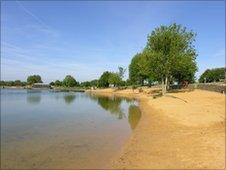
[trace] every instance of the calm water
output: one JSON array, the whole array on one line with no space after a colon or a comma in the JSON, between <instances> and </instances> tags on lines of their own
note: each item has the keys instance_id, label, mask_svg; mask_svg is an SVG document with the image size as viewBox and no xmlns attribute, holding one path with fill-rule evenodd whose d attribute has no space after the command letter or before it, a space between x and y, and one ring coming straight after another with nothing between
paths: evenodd
<instances>
[{"instance_id":1,"label":"calm water","mask_svg":"<svg viewBox=\"0 0 226 170\"><path fill-rule=\"evenodd\" d=\"M123 98L97 96L84 93L64 92L55 92L47 90L29 90L7 89L1 89L1 168L16 168L20 169L31 168L63 169L86 168L98 168L106 166L111 159L120 149L137 124L141 117L141 113L137 105L136 101Z\"/></svg>"}]
</instances>

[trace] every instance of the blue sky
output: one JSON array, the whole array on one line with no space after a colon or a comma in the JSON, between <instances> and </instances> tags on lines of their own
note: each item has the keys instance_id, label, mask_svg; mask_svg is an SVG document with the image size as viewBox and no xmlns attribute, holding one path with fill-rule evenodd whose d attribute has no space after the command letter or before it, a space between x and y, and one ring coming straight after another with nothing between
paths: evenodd
<instances>
[{"instance_id":1,"label":"blue sky","mask_svg":"<svg viewBox=\"0 0 226 170\"><path fill-rule=\"evenodd\" d=\"M146 46L147 39L147 35L156 27L162 24L167 25L175 22L183 25L197 33L195 45L198 52L197 62L199 69L197 73L197 78L206 68L221 67L225 66L225 1L202 1L198 2L192 1L131 1L95 1L91 2L71 1L3 1L1 5L1 80L16 80L14 79L26 80L27 76L33 74L40 74L44 82L48 82L58 79L62 80L67 74L71 74L79 81L89 80L98 78L104 70L117 71L118 66L128 66L132 57Z\"/></svg>"}]
</instances>

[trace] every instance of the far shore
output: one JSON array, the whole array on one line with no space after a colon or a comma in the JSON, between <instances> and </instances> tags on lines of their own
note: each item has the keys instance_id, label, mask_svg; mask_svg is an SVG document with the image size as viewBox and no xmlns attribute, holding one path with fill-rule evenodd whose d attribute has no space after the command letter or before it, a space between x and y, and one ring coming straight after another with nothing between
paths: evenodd
<instances>
[{"instance_id":1,"label":"far shore","mask_svg":"<svg viewBox=\"0 0 226 170\"><path fill-rule=\"evenodd\" d=\"M117 90L108 88L108 89L87 90L87 92L102 95L116 95L135 98L139 100L142 116L136 128L119 153L106 168L123 169L195 169L203 168L212 169L225 169L225 94L224 94L202 90L182 91L175 93L169 93L162 97L152 98L155 90L157 89L147 88L141 91L129 89L123 90Z\"/></svg>"},{"instance_id":2,"label":"far shore","mask_svg":"<svg viewBox=\"0 0 226 170\"><path fill-rule=\"evenodd\" d=\"M77 92L85 92L85 89L76 87L57 87L41 88L36 88L29 86L2 86L4 87L0 86L0 89L41 89L39 90L44 89L42 90L47 89L49 89L57 91L70 92L68 91Z\"/></svg>"}]
</instances>

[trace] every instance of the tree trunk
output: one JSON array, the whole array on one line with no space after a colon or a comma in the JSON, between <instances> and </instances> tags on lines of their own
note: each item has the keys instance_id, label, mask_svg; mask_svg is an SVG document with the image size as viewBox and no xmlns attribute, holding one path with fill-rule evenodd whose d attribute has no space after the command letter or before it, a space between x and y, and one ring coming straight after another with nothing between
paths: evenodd
<instances>
[{"instance_id":1,"label":"tree trunk","mask_svg":"<svg viewBox=\"0 0 226 170\"><path fill-rule=\"evenodd\" d=\"M168 77L166 75L165 82L165 91L166 93L169 88L169 84Z\"/></svg>"},{"instance_id":2,"label":"tree trunk","mask_svg":"<svg viewBox=\"0 0 226 170\"><path fill-rule=\"evenodd\" d=\"M164 78L162 76L162 95L165 95L165 87Z\"/></svg>"},{"instance_id":3,"label":"tree trunk","mask_svg":"<svg viewBox=\"0 0 226 170\"><path fill-rule=\"evenodd\" d=\"M163 77L162 79L162 95L165 95L167 91L168 79L168 77L165 77L165 81Z\"/></svg>"}]
</instances>

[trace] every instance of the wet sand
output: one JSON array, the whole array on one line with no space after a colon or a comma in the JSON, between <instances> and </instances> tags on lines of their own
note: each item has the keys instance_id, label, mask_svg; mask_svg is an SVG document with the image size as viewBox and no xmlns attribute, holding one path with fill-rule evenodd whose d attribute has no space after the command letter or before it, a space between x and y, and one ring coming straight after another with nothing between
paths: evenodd
<instances>
[{"instance_id":1,"label":"wet sand","mask_svg":"<svg viewBox=\"0 0 226 170\"><path fill-rule=\"evenodd\" d=\"M119 153L112 161L107 168L122 169L195 169L199 168L216 169L225 169L225 94L223 94L201 90L196 90L189 92L170 93L165 96L154 99L150 92L153 89L148 89L140 94L138 90L123 90L103 89L101 90L93 90L92 93L108 95L112 95L112 94L135 98L140 101L140 108L142 112L142 116L136 128Z\"/></svg>"}]
</instances>

